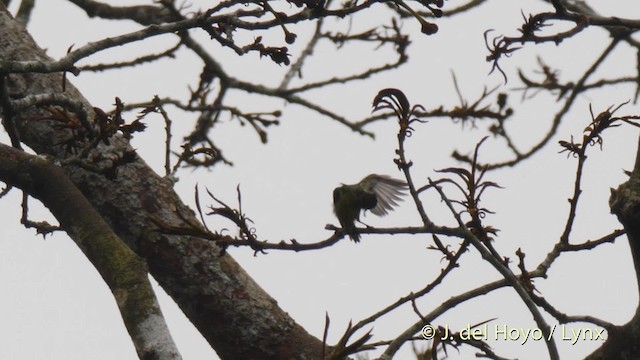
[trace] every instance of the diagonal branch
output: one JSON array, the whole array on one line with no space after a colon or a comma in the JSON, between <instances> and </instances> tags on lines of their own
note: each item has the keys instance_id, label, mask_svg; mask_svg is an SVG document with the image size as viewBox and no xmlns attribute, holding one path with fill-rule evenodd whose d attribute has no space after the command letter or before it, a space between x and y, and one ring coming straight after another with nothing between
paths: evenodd
<instances>
[{"instance_id":1,"label":"diagonal branch","mask_svg":"<svg viewBox=\"0 0 640 360\"><path fill-rule=\"evenodd\" d=\"M111 229L89 202L69 179L61 168L35 156L5 145L0 144L0 178L3 182L19 188L40 200L53 214L67 233L76 243L98 271L113 293L126 327L133 340L138 356L142 359L150 358L161 359L182 359L172 339L147 275L147 267L144 261L126 246Z\"/></svg>"},{"instance_id":2,"label":"diagonal branch","mask_svg":"<svg viewBox=\"0 0 640 360\"><path fill-rule=\"evenodd\" d=\"M185 216L190 222L197 223L195 215L179 198L173 189L171 182L159 176L139 157L134 156L130 162L118 167L117 177L108 178L69 162L63 168L64 172L123 241L147 262L150 272L222 358L245 359L289 358L292 353L316 359L321 354L322 342L310 335L287 314L277 304L229 255L220 255L220 248L213 243L187 236L161 234L152 219L160 221L164 224L177 226L185 223ZM65 147L52 144L52 139L68 137L68 130L55 128L50 113L37 105L23 110L14 117L22 141L39 154L48 154L58 160L64 160L66 156ZM22 27L10 17L9 13L0 4L0 30L3 39L0 43L0 54L15 64L27 59L49 59ZM54 74L12 74L6 83L8 93L24 96L59 92L59 76ZM109 146L110 151L135 153L124 138L114 136ZM64 94L92 109L79 91L69 84ZM0 106L1 115L6 110Z\"/></svg>"}]
</instances>

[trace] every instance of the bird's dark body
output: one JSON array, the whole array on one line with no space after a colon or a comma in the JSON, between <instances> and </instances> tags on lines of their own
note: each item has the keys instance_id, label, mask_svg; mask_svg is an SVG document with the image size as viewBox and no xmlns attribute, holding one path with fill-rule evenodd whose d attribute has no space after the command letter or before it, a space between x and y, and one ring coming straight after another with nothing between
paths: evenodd
<instances>
[{"instance_id":1,"label":"bird's dark body","mask_svg":"<svg viewBox=\"0 0 640 360\"><path fill-rule=\"evenodd\" d=\"M342 185L334 189L333 195L334 205L334 212L344 230L354 242L359 242L360 238L355 226L355 222L360 220L359 218L362 210L370 210L375 214L379 216L384 216L400 198L399 197L406 186L406 183L383 175L377 175L373 174L368 176L359 183L351 185Z\"/></svg>"},{"instance_id":2,"label":"bird's dark body","mask_svg":"<svg viewBox=\"0 0 640 360\"><path fill-rule=\"evenodd\" d=\"M339 220L341 225L355 242L359 242L359 234L355 233L355 221L359 220L361 210L368 210L374 208L377 204L377 199L375 194L367 192L355 185L342 185L334 190L333 194L334 206L334 213Z\"/></svg>"}]
</instances>

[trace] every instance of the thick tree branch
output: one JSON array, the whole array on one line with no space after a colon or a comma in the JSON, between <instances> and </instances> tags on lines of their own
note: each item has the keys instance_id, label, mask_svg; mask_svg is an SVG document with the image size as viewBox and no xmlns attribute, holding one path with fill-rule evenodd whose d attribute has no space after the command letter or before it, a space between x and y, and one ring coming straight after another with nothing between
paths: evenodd
<instances>
[{"instance_id":1,"label":"thick tree branch","mask_svg":"<svg viewBox=\"0 0 640 360\"><path fill-rule=\"evenodd\" d=\"M611 212L616 215L624 227L626 234L628 238L635 267L638 286L640 289L640 137L639 140L635 165L628 181L622 184L616 189L611 189L611 196L609 202L611 208Z\"/></svg>"},{"instance_id":2,"label":"thick tree branch","mask_svg":"<svg viewBox=\"0 0 640 360\"><path fill-rule=\"evenodd\" d=\"M43 159L0 143L0 180L10 185L21 189L42 202L53 214L67 233L76 243L98 271L113 293L128 331L132 338L138 355L142 359L182 359L171 337L153 290L147 276L147 268L145 262L129 249L104 221L99 214L69 179L62 169Z\"/></svg>"},{"instance_id":3,"label":"thick tree branch","mask_svg":"<svg viewBox=\"0 0 640 360\"><path fill-rule=\"evenodd\" d=\"M160 177L138 157L130 162L117 168L117 177L110 179L100 174L86 170L72 163L65 166L64 171L112 228L130 247L146 260L153 276L174 300L221 357L233 359L318 358L321 353L322 343L296 324L258 284L254 282L231 257L220 253L220 248L211 242L186 236L175 236L162 234L152 219L168 225L183 226L186 218L197 223L194 213L184 205L172 188L170 182ZM55 122L49 120L51 114L39 107L33 107L16 114L15 121L22 140L38 153L45 153L63 161L67 153L63 146L55 145L70 137L70 130L53 127ZM0 9L0 52L2 58L15 63L27 60L51 62L21 26L11 18L6 9ZM13 99L33 95L60 91L60 74L12 74L7 77L7 90ZM110 146L98 150L120 153L131 150L125 140L114 138ZM66 91L68 96L91 107L74 86L68 85Z\"/></svg>"},{"instance_id":4,"label":"thick tree branch","mask_svg":"<svg viewBox=\"0 0 640 360\"><path fill-rule=\"evenodd\" d=\"M640 285L640 137L639 139L635 167L631 174L630 179L611 192L610 203L611 210L623 225L627 235L630 247L637 279ZM599 348L586 358L591 360L615 358L620 359L636 359L640 349L640 307L637 307L635 316L626 324L617 328L609 330L607 339L603 346Z\"/></svg>"}]
</instances>

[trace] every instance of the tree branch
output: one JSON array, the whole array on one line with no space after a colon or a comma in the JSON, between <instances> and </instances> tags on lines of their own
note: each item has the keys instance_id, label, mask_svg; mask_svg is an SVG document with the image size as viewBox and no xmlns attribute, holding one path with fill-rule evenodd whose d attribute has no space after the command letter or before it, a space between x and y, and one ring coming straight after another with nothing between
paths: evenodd
<instances>
[{"instance_id":1,"label":"tree branch","mask_svg":"<svg viewBox=\"0 0 640 360\"><path fill-rule=\"evenodd\" d=\"M137 156L133 156L132 161L117 168L117 177L108 178L72 163L66 164L63 169L66 174L125 243L147 261L150 272L222 358L241 359L261 359L302 357L319 358L323 343L310 335L290 318L263 289L229 256L220 254L220 248L211 242L187 236L177 236L161 234L152 219L168 225L184 226L186 216L193 224L198 222L193 213L178 197L169 181L160 177ZM69 130L54 127L55 122L50 120L51 114L42 108L35 106L23 110L14 117L23 142L40 154L48 154L61 161L67 156L64 146L56 146L56 139L69 138ZM25 59L41 59L45 62L51 62L20 25L15 22L4 8L0 8L0 27L3 40L0 44L0 52L5 60L19 65ZM12 74L7 81L7 91L14 99L31 95L59 92L59 74ZM117 153L135 153L123 137L112 137L109 145L102 149ZM65 92L67 96L92 108L77 90L69 84Z\"/></svg>"},{"instance_id":2,"label":"tree branch","mask_svg":"<svg viewBox=\"0 0 640 360\"><path fill-rule=\"evenodd\" d=\"M147 268L145 262L132 252L111 229L88 201L69 179L60 167L54 165L45 160L0 143L0 179L6 183L19 188L41 201L54 215L68 235L72 238L98 271L113 293L126 327L131 336L139 357L143 359L182 359L172 339L147 275Z\"/></svg>"}]
</instances>

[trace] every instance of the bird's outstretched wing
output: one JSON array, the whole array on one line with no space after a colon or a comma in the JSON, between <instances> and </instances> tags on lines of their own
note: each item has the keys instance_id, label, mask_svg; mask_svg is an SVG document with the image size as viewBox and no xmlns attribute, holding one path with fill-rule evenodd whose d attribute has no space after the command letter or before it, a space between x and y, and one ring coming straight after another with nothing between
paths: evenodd
<instances>
[{"instance_id":1,"label":"bird's outstretched wing","mask_svg":"<svg viewBox=\"0 0 640 360\"><path fill-rule=\"evenodd\" d=\"M384 175L371 174L363 179L360 184L365 191L376 194L377 202L375 207L369 210L374 214L378 216L385 216L393 207L398 205L398 201L402 200L401 196L405 194L408 186L406 182Z\"/></svg>"}]
</instances>

